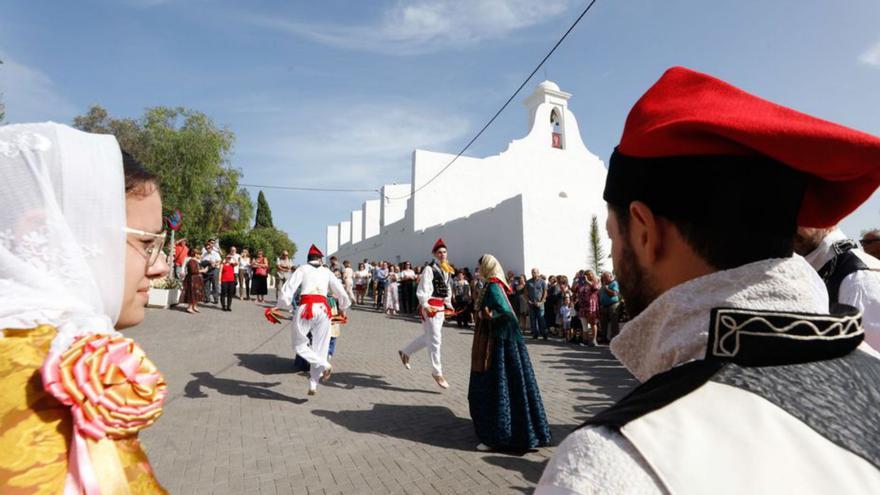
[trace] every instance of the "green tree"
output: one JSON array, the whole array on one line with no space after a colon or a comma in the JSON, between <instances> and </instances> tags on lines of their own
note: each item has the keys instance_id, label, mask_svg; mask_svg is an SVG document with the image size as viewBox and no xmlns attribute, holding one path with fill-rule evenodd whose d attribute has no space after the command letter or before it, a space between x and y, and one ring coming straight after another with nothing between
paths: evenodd
<instances>
[{"instance_id":1,"label":"green tree","mask_svg":"<svg viewBox=\"0 0 880 495\"><path fill-rule=\"evenodd\" d=\"M226 251L232 246L236 246L239 252L244 248L248 249L253 258L258 250L263 250L265 255L270 261L270 265L274 274L274 260L279 257L282 251L287 250L292 259L297 251L297 245L290 240L285 232L272 228L256 228L249 231L241 230L231 231L221 234L219 241L222 249Z\"/></svg>"},{"instance_id":2,"label":"green tree","mask_svg":"<svg viewBox=\"0 0 880 495\"><path fill-rule=\"evenodd\" d=\"M274 228L272 217L271 210L263 192L261 190L258 194L256 215L254 229L264 228Z\"/></svg>"},{"instance_id":3,"label":"green tree","mask_svg":"<svg viewBox=\"0 0 880 495\"><path fill-rule=\"evenodd\" d=\"M591 219L590 234L590 256L593 270L597 275L600 274L604 266L603 261L606 255L601 244L601 239L597 216L593 215Z\"/></svg>"},{"instance_id":4,"label":"green tree","mask_svg":"<svg viewBox=\"0 0 880 495\"><path fill-rule=\"evenodd\" d=\"M222 232L245 229L250 223L253 212L253 204L246 189L238 185L242 172L229 164L235 136L229 129L217 127L210 118L201 112L181 107L155 107L146 109L143 116L137 119L111 117L105 108L95 105L84 115L74 118L74 126L88 132L113 134L123 148L159 177L165 207L169 210L179 208L185 218L179 235L197 243Z\"/></svg>"}]
</instances>

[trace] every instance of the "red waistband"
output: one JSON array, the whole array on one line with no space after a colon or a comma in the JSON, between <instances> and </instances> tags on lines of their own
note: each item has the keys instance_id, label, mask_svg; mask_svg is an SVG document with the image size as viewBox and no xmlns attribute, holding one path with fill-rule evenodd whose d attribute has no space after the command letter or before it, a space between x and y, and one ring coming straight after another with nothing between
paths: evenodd
<instances>
[{"instance_id":1,"label":"red waistband","mask_svg":"<svg viewBox=\"0 0 880 495\"><path fill-rule=\"evenodd\" d=\"M324 304L328 318L332 318L329 301L327 300L326 296L315 294L305 294L300 296L300 306L306 306L301 316L304 319L312 319L314 315L313 310L313 304Z\"/></svg>"},{"instance_id":2,"label":"red waistband","mask_svg":"<svg viewBox=\"0 0 880 495\"><path fill-rule=\"evenodd\" d=\"M445 305L445 299L439 298L429 298L428 303L430 306L439 307L444 307Z\"/></svg>"}]
</instances>

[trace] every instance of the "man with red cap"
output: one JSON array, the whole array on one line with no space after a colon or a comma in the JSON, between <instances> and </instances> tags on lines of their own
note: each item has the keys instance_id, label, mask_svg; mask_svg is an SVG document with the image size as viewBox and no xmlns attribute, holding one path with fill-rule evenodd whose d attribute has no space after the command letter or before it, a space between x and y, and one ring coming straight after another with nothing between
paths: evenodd
<instances>
[{"instance_id":1,"label":"man with red cap","mask_svg":"<svg viewBox=\"0 0 880 495\"><path fill-rule=\"evenodd\" d=\"M880 138L814 118L761 99L710 76L682 68L672 68L632 108L619 145L611 157L604 195L609 211L607 226L622 295L632 318L612 342L611 350L642 384L616 404L586 422L559 446L540 479L536 494L657 493L683 494L730 493L880 493L880 422L876 421L880 394L880 356L862 342L864 335L858 310L849 306L829 306L828 292L814 269L801 257L793 255L793 237L797 224L818 227L833 225L867 199L880 183Z\"/></svg>"},{"instance_id":2,"label":"man with red cap","mask_svg":"<svg viewBox=\"0 0 880 495\"><path fill-rule=\"evenodd\" d=\"M345 311L351 304L343 286L330 270L322 264L323 253L313 244L307 255L307 263L297 268L282 288L275 307L266 317L271 319L277 315L277 310L291 310L294 296L300 290L299 306L293 311L292 320L293 325L292 339L295 352L310 364L310 374L308 394L315 395L319 379L327 380L331 373L331 365L327 359L330 340L331 310L327 297L330 290L336 299L340 315L344 317ZM312 334L312 342L309 346L308 333Z\"/></svg>"},{"instance_id":3,"label":"man with red cap","mask_svg":"<svg viewBox=\"0 0 880 495\"><path fill-rule=\"evenodd\" d=\"M419 303L422 322L423 334L418 336L402 350L398 351L400 359L406 368L410 370L410 355L426 347L432 367L432 375L439 386L444 389L450 386L443 376L441 362L441 333L445 318L445 311L452 311L451 293L451 275L454 271L448 262L448 254L446 246L442 238L436 241L433 247L432 252L435 258L422 272L420 281L416 293Z\"/></svg>"}]
</instances>

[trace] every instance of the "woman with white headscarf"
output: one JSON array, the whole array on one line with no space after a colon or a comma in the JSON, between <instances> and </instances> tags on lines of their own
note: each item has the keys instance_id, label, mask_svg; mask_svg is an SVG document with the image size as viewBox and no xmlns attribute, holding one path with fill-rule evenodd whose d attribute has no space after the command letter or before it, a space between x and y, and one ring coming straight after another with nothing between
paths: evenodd
<instances>
[{"instance_id":1,"label":"woman with white headscarf","mask_svg":"<svg viewBox=\"0 0 880 495\"><path fill-rule=\"evenodd\" d=\"M541 397L521 330L507 296L510 290L500 263L491 254L485 254L479 260L479 273L486 282L474 305L478 318L473 341L471 371L468 397L470 413L480 442L476 450L485 451L492 450L523 451L540 446L550 445L551 436Z\"/></svg>"},{"instance_id":2,"label":"woman with white headscarf","mask_svg":"<svg viewBox=\"0 0 880 495\"><path fill-rule=\"evenodd\" d=\"M165 381L137 344L117 332L142 322L151 279L166 275L170 271L161 254L164 241L161 201L155 177L127 155L125 160L113 136L87 134L57 123L2 126L0 132L0 270L5 275L0 281L0 484L4 493L124 494L165 492L154 477L137 437L138 431L154 422L161 413L166 390Z\"/></svg>"}]
</instances>

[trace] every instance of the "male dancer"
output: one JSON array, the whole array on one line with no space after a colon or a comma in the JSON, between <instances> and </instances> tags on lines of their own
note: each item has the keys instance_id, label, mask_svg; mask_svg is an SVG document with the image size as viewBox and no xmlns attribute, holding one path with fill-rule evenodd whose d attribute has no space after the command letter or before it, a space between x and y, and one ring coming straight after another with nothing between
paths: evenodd
<instances>
[{"instance_id":1,"label":"male dancer","mask_svg":"<svg viewBox=\"0 0 880 495\"><path fill-rule=\"evenodd\" d=\"M405 368L410 369L410 356L422 348L428 347L428 352L433 370L432 375L439 386L444 389L448 388L449 384L443 376L441 364L441 332L445 317L445 310L452 311L451 296L451 275L454 271L447 261L448 257L447 247L442 239L438 239L432 250L435 260L423 270L417 290L417 297L419 302L422 321L423 334L418 336L399 353L400 358Z\"/></svg>"},{"instance_id":2,"label":"male dancer","mask_svg":"<svg viewBox=\"0 0 880 495\"><path fill-rule=\"evenodd\" d=\"M276 317L279 310L290 310L295 292L302 287L299 306L293 313L293 328L292 339L295 353L307 361L310 366L310 375L308 395L315 395L319 378L325 381L331 376L331 366L327 359L330 339L331 311L327 297L328 289L332 291L337 301L339 311L342 316L351 303L342 285L329 269L322 265L323 254L312 244L307 256L308 263L298 268L283 286L275 308L267 312L267 318ZM311 347L309 344L308 335L311 331L312 337Z\"/></svg>"}]
</instances>

